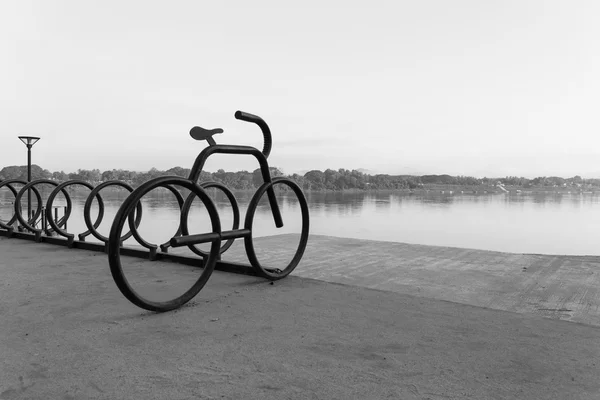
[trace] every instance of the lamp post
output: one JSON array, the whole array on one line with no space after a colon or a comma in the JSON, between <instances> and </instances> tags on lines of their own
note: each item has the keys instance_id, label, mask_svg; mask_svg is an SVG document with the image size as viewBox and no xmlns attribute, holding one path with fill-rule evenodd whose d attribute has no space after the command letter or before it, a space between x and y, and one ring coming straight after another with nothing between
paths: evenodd
<instances>
[{"instance_id":1,"label":"lamp post","mask_svg":"<svg viewBox=\"0 0 600 400\"><path fill-rule=\"evenodd\" d=\"M34 144L40 139L39 137L27 136L19 136L19 139L27 146L28 152L28 183L31 182L31 149ZM31 188L28 191L28 215L27 220L29 223L31 216Z\"/></svg>"}]
</instances>

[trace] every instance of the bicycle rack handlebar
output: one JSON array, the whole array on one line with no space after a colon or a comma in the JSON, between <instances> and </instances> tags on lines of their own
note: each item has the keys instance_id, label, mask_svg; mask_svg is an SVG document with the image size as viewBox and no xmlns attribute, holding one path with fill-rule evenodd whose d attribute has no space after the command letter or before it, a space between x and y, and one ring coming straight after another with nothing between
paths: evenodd
<instances>
[{"instance_id":1,"label":"bicycle rack handlebar","mask_svg":"<svg viewBox=\"0 0 600 400\"><path fill-rule=\"evenodd\" d=\"M268 157L272 147L272 138L270 130L268 126L265 121L261 118L255 115L248 113L240 111L236 111L235 116L236 119L257 124L260 128L263 134L264 140L264 146L262 152L266 159Z\"/></svg>"}]
</instances>

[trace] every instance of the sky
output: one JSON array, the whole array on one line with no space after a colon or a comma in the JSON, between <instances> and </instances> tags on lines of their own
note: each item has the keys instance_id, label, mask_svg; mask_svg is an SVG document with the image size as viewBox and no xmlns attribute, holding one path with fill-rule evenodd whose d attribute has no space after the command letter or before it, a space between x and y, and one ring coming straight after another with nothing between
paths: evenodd
<instances>
[{"instance_id":1,"label":"sky","mask_svg":"<svg viewBox=\"0 0 600 400\"><path fill-rule=\"evenodd\" d=\"M489 176L550 176L600 178L600 30L598 1L513 0L317 1L288 2L264 0L242 1L51 1L5 0L0 3L0 166L26 165L26 149L16 136L29 135L42 137L32 150L32 162L52 171L86 169L123 169L146 171L152 168L190 167L207 142L195 142L188 133L192 126L225 129L216 142L263 147L259 127L233 119L236 109L262 116L273 131L273 148L268 162L289 174L316 169L365 169L372 173ZM206 170L253 170L259 166L251 157L218 155L208 161Z\"/></svg>"}]
</instances>

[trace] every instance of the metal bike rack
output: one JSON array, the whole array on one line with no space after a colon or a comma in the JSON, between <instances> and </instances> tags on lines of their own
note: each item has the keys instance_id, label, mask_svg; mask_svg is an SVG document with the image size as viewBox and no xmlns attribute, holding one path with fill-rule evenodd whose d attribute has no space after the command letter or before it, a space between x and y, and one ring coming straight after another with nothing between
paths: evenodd
<instances>
[{"instance_id":1,"label":"metal bike rack","mask_svg":"<svg viewBox=\"0 0 600 400\"><path fill-rule=\"evenodd\" d=\"M189 134L196 140L206 140L210 145L200 152L187 179L175 176L169 176L152 179L134 190L129 184L119 181L108 181L95 186L83 180L71 180L60 183L46 179L40 179L30 182L14 179L0 182L0 188L7 187L14 196L14 214L9 221L0 221L0 236L30 240L80 249L107 252L112 275L121 292L136 305L152 311L167 311L180 307L196 295L202 288L214 269L230 272L261 276L270 280L277 280L285 277L296 267L303 255L309 232L309 217L306 199L300 187L288 178L272 178L267 160L272 146L271 132L266 123L258 116L239 111L234 114L236 119L253 123L260 127L264 138L264 145L262 151L250 146L216 144L212 136L224 131L220 129L207 130L199 127L193 127ZM275 185L286 186L297 198L301 209L302 225L299 244L291 261L284 269L270 269L261 265L256 255L252 238L254 216L261 198L266 194L276 228L280 228L284 224L275 193ZM191 289L174 300L158 303L147 300L138 295L127 282L121 266L121 256L133 256L153 261L162 260L202 267L202 275ZM239 210L234 194L225 186L217 182L197 183L206 160L214 154L251 155L257 160L264 182L256 191L247 210L243 228L239 228L240 220ZM177 230L169 241L161 244L153 244L146 241L138 231L143 213L141 198L155 188L163 188L174 194L181 212L181 219ZM130 192L116 214L108 237L101 235L97 229L104 218L104 203L100 191L108 186L118 186ZM83 186L90 190L83 209L86 231L76 234L67 231L67 223L72 211L72 201L67 189L71 186ZM218 213L212 200L204 190L210 188L216 188L225 194L233 208L234 220L231 230L222 230ZM188 224L189 213L194 199L199 199L204 205L209 214L212 226L209 232L198 234L190 234ZM250 264L223 261L221 257L230 247L235 239L244 239L246 253ZM37 199L37 207L28 218L24 218L20 200L30 190ZM55 197L61 193L66 201L62 217L58 218L58 209L54 205ZM197 256L187 256L169 253L170 247L187 247ZM49 185L54 187L43 206L39 185ZM98 215L92 221L91 210L94 199L98 205ZM132 236L141 248L123 245ZM211 243L211 250L207 252L195 247L203 243ZM186 199L174 186L181 186L190 192ZM85 241L88 236L96 238L99 242ZM17 220L22 228L17 229L13 226ZM123 233L125 223L130 230ZM24 185L19 191L15 185Z\"/></svg>"},{"instance_id":2,"label":"metal bike rack","mask_svg":"<svg viewBox=\"0 0 600 400\"><path fill-rule=\"evenodd\" d=\"M70 185L81 185L83 181L72 180L61 183L45 180L35 180L30 183L16 179L0 181L0 188L7 187L15 197L13 215L9 221L0 221L0 236L10 238L21 239L73 248L107 253L108 238L100 234L96 229L103 220L103 212L92 222L91 211L93 200L97 199L103 210L103 201L99 191L109 186L119 186L133 192L133 187L126 183L119 181L108 181L95 186L88 196L84 208L84 220L88 231L79 234L69 233L67 229L68 223L72 210L72 200L67 190L61 190ZM196 267L202 258L167 253L168 245L161 248L162 252L157 252L151 249L145 250L132 247L123 247L121 251L124 255L145 259L170 261ZM243 264L219 261L214 269L222 271L252 275L256 274L254 270ZM26 193L28 188L32 190L37 201L37 205L30 218L26 218L18 202ZM49 184L56 187L48 197L47 205L42 205L42 196L37 187L41 184ZM53 206L54 199L61 191L67 202L66 206ZM139 226L142 216L142 207L139 203L136 226ZM143 238L137 233L136 241L143 247ZM130 232L122 237L122 242L132 236L134 232ZM98 242L86 241L86 237L92 235ZM174 190L181 199L181 205L184 201L178 191ZM16 184L24 186L17 190ZM86 181L84 186L91 188Z\"/></svg>"}]
</instances>

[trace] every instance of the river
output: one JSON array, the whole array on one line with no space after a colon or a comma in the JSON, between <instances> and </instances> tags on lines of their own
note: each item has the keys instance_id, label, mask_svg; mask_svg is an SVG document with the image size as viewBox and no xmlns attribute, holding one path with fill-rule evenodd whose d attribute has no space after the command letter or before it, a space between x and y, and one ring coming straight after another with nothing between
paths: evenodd
<instances>
[{"instance_id":1,"label":"river","mask_svg":"<svg viewBox=\"0 0 600 400\"><path fill-rule=\"evenodd\" d=\"M548 194L462 194L434 193L412 194L393 192L307 193L310 212L311 234L327 235L365 239L525 253L588 255L600 255L600 247L597 233L600 226L600 194ZM167 241L176 230L179 218L179 209L174 197L167 193L152 193L143 201L144 213L140 230L146 240L156 243ZM259 206L254 228L256 236L298 232L300 228L299 207L293 195L281 195L282 209L286 225L282 230L275 229L267 205ZM108 235L112 220L127 193L118 191L105 194L105 217L99 228L100 233ZM86 194L82 189L72 193L74 207L68 228L69 232L80 233L86 230L82 215ZM223 229L230 229L233 218L231 208L225 197L220 192L210 191L221 216ZM0 218L5 220L11 216L12 193L0 189ZM235 193L241 209L241 225L252 193ZM192 213L191 225L195 227L193 233L202 233L203 216ZM56 205L65 203L58 195Z\"/></svg>"}]
</instances>

